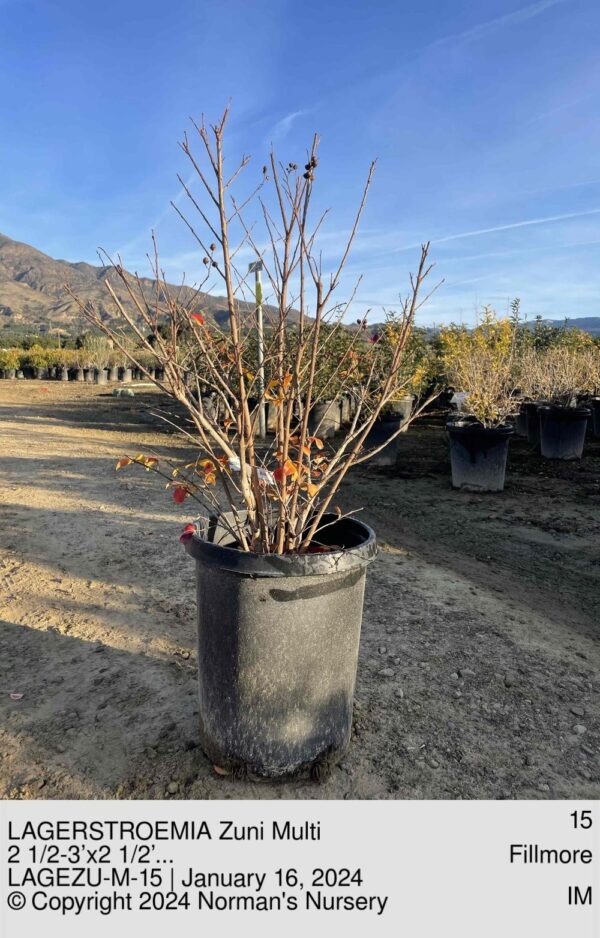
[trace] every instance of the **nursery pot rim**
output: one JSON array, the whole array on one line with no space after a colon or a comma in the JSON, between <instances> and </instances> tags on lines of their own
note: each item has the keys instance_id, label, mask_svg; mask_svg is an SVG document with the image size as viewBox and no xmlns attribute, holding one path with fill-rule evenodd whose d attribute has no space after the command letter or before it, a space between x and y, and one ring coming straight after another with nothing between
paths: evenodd
<instances>
[{"instance_id":1,"label":"nursery pot rim","mask_svg":"<svg viewBox=\"0 0 600 938\"><path fill-rule=\"evenodd\" d=\"M454 433L464 435L471 433L483 434L491 436L504 437L509 437L514 435L515 431L514 427L508 424L502 424L496 427L486 427L480 422L476 420L471 420L464 419L456 421L447 421L446 428L449 433Z\"/></svg>"},{"instance_id":2,"label":"nursery pot rim","mask_svg":"<svg viewBox=\"0 0 600 938\"><path fill-rule=\"evenodd\" d=\"M185 548L189 555L206 565L221 568L243 577L260 578L321 576L337 573L345 573L355 568L368 565L377 556L377 544L375 532L365 523L354 518L339 519L337 515L328 513L323 516L322 523L331 525L327 532L333 532L335 521L348 527L350 538L359 542L340 550L313 554L271 554L246 552L234 547L216 544L195 533L184 541Z\"/></svg>"},{"instance_id":3,"label":"nursery pot rim","mask_svg":"<svg viewBox=\"0 0 600 938\"><path fill-rule=\"evenodd\" d=\"M538 411L543 412L559 419L563 418L568 419L572 416L578 418L590 417L592 413L591 409L586 406L569 407L568 405L550 404L539 405Z\"/></svg>"}]
</instances>

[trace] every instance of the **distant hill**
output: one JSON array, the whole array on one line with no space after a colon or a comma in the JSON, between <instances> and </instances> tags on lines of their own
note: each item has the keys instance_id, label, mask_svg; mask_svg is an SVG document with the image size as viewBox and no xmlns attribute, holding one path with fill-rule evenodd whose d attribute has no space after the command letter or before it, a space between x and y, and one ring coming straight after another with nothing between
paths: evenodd
<instances>
[{"instance_id":1,"label":"distant hill","mask_svg":"<svg viewBox=\"0 0 600 938\"><path fill-rule=\"evenodd\" d=\"M105 319L115 318L115 310L104 282L107 278L126 307L132 310L132 305L117 275L109 266L94 266L84 262L73 263L52 258L33 247L0 234L0 327L15 331L32 330L46 331L51 327L60 327L70 332L80 331L84 326L78 306L65 291L65 282L70 283L75 293L85 302L92 301ZM228 327L228 314L225 298L201 292L197 294L194 307L221 327ZM254 312L254 304L240 303L242 315L252 316ZM143 278L142 282L150 294L154 283L151 279ZM185 287L181 298L188 299L194 295L194 291ZM275 311L270 307L265 307L265 316L267 320Z\"/></svg>"},{"instance_id":2,"label":"distant hill","mask_svg":"<svg viewBox=\"0 0 600 938\"><path fill-rule=\"evenodd\" d=\"M577 328L590 333L591 335L600 336L600 317L582 317L578 318L570 318L566 320L556 320L544 319L542 323L552 326L566 326L568 328Z\"/></svg>"},{"instance_id":3,"label":"distant hill","mask_svg":"<svg viewBox=\"0 0 600 938\"><path fill-rule=\"evenodd\" d=\"M561 328L577 328L587 332L594 336L600 336L600 317L580 317L555 320L553 319L541 319L542 325ZM375 334L381 332L385 325L385 322L369 323L368 330L370 334ZM424 327L424 331L431 336L435 334L437 327ZM525 324L530 328L534 328L537 320L528 320ZM357 328L354 324L351 328Z\"/></svg>"}]
</instances>

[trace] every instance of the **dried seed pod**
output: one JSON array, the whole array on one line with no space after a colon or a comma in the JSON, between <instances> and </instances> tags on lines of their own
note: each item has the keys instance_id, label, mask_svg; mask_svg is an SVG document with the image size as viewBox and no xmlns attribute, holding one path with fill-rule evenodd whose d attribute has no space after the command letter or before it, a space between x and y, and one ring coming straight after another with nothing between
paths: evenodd
<instances>
[{"instance_id":1,"label":"dried seed pod","mask_svg":"<svg viewBox=\"0 0 600 938\"><path fill-rule=\"evenodd\" d=\"M210 251L213 252L216 250L216 245L215 243L211 243L210 246Z\"/></svg>"},{"instance_id":2,"label":"dried seed pod","mask_svg":"<svg viewBox=\"0 0 600 938\"><path fill-rule=\"evenodd\" d=\"M209 258L205 256L202 261L204 265L206 265L210 264L210 262Z\"/></svg>"}]
</instances>

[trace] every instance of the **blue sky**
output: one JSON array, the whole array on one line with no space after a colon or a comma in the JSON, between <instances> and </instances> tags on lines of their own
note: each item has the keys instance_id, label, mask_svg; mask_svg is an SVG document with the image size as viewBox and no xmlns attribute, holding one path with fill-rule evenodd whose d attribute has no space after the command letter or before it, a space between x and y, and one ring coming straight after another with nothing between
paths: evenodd
<instances>
[{"instance_id":1,"label":"blue sky","mask_svg":"<svg viewBox=\"0 0 600 938\"><path fill-rule=\"evenodd\" d=\"M178 193L177 172L190 175L177 144L192 115L216 118L229 98L233 106L229 144L232 164L242 151L253 155L247 183L259 174L272 140L281 159L301 162L314 130L320 133L319 202L332 208L323 245L325 264L331 264L352 215L371 158L378 157L376 177L344 289L356 274L363 273L355 310L380 320L382 307L397 303L422 240L431 239L437 276L446 280L419 317L422 323L473 319L478 305L488 301L504 312L509 297L520 296L525 313L552 317L600 315L600 5L594 0L537 0L531 4L496 0L425 0L418 5L399 0L304 0L302 4L281 0L143 0L106 0L101 6L74 0L0 0L0 231L57 257L95 263L97 246L120 253L127 268L143 271L151 228L156 229L167 275L196 280L201 266L191 238L168 204Z\"/></svg>"}]
</instances>

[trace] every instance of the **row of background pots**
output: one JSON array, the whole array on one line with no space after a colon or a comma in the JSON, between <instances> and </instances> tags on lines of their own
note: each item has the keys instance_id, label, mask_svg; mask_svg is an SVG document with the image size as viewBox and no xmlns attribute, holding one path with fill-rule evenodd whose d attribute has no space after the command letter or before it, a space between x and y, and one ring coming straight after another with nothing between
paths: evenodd
<instances>
[{"instance_id":1,"label":"row of background pots","mask_svg":"<svg viewBox=\"0 0 600 938\"><path fill-rule=\"evenodd\" d=\"M145 380L146 376L141 370L116 366L104 369L88 368L70 368L56 367L48 369L42 368L26 368L22 370L10 369L2 371L2 378L12 380L17 378L26 379L72 381L101 384L112 382L130 382L136 380ZM156 369L149 369L151 376L160 377L160 371Z\"/></svg>"},{"instance_id":2,"label":"row of background pots","mask_svg":"<svg viewBox=\"0 0 600 938\"><path fill-rule=\"evenodd\" d=\"M449 437L452 478L452 487L474 491L498 492L503 490L510 437L516 432L522 436L526 436L530 444L539 447L542 456L549 459L564 460L580 459L583 453L588 421L592 418L593 433L600 438L600 398L595 398L573 407L559 406L536 402L525 402L515 420L515 426L507 425L492 429L484 427L472 420L464 419L449 422L447 428Z\"/></svg>"},{"instance_id":3,"label":"row of background pots","mask_svg":"<svg viewBox=\"0 0 600 938\"><path fill-rule=\"evenodd\" d=\"M321 402L314 405L309 416L308 428L310 436L317 436L323 439L334 437L342 428L351 422L356 412L356 397L351 394L344 394L339 398L331 401ZM371 449L382 444L401 428L406 429L413 408L414 396L409 394L405 398L392 402L388 406L390 412L379 419L370 432L365 442L365 447ZM374 460L379 465L393 465L396 461L398 442L397 438L381 451ZM202 396L202 404L205 411L213 419L220 419L219 402L215 393ZM277 410L275 405L268 403L266 410L266 428L268 433L274 433L276 428ZM257 401L251 401L251 407L256 407Z\"/></svg>"}]
</instances>

